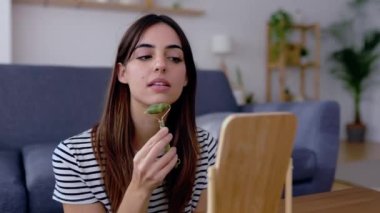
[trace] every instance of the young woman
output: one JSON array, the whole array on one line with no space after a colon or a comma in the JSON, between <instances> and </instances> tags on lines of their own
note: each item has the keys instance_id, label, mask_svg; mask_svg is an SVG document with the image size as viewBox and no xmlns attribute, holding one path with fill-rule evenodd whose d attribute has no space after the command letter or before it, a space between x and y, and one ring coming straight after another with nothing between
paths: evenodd
<instances>
[{"instance_id":1,"label":"young woman","mask_svg":"<svg viewBox=\"0 0 380 213\"><path fill-rule=\"evenodd\" d=\"M167 16L150 14L140 18L127 30L119 45L105 108L99 124L91 129L60 143L53 153L53 164L56 181L53 199L63 203L65 212L165 212L171 213L186 212L206 212L207 168L215 163L216 142L207 132L195 126L195 108L196 70L190 46L184 33L176 22ZM158 103L169 103L171 108L165 120L166 127L160 128L155 117L144 112L149 106ZM169 143L171 147L168 152L163 151Z\"/></svg>"}]
</instances>

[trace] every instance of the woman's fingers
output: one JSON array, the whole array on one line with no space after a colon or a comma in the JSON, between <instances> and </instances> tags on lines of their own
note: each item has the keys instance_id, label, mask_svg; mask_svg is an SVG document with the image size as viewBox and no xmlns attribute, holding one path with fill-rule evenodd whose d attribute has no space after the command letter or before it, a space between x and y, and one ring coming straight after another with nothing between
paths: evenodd
<instances>
[{"instance_id":1,"label":"woman's fingers","mask_svg":"<svg viewBox=\"0 0 380 213\"><path fill-rule=\"evenodd\" d=\"M153 145L148 152L144 156L140 156L139 159L134 159L134 160L139 162L138 165L138 169L141 171L147 171L150 175L152 170L156 171L153 166L154 165L159 161L161 162L160 160L163 156L164 149L167 144L169 144L172 139L173 135L169 133L165 136L155 143Z\"/></svg>"},{"instance_id":2,"label":"woman's fingers","mask_svg":"<svg viewBox=\"0 0 380 213\"><path fill-rule=\"evenodd\" d=\"M131 184L149 190L153 190L161 184L167 175L173 168L176 165L178 157L176 153L176 148L172 147L168 152L161 157L156 159L153 163L144 165L146 166L141 167L141 162L136 162L133 173Z\"/></svg>"},{"instance_id":3,"label":"woman's fingers","mask_svg":"<svg viewBox=\"0 0 380 213\"><path fill-rule=\"evenodd\" d=\"M151 166L151 168L147 174L149 176L151 176L155 179L159 181L162 181L165 177L171 170L175 165L178 159L176 147L171 147L167 153L166 153L161 157L156 159L156 160ZM173 163L174 160L174 165Z\"/></svg>"},{"instance_id":4,"label":"woman's fingers","mask_svg":"<svg viewBox=\"0 0 380 213\"><path fill-rule=\"evenodd\" d=\"M159 179L161 183L162 182L169 172L173 169L176 164L178 159L178 155L176 154L176 150L175 150L174 155L171 155L166 158L168 159L165 159L165 162L159 165L158 168L160 168L156 173L155 175L157 179L158 181ZM161 159L165 157L170 153L168 151L168 153L164 155ZM176 149L174 147L170 149Z\"/></svg>"},{"instance_id":5,"label":"woman's fingers","mask_svg":"<svg viewBox=\"0 0 380 213\"><path fill-rule=\"evenodd\" d=\"M159 142L163 138L169 134L169 131L167 127L163 127L165 128L162 128L153 136L148 140L140 150L136 153L135 158L137 160L139 160L145 158L146 156L155 144Z\"/></svg>"},{"instance_id":6,"label":"woman's fingers","mask_svg":"<svg viewBox=\"0 0 380 213\"><path fill-rule=\"evenodd\" d=\"M164 153L165 146L169 144L173 137L173 135L169 133L167 127L159 131L150 139L147 142L136 154L133 160L134 161L133 176L133 182L142 187L147 187L151 190L160 185L166 176L176 164L178 158L175 147L171 147L168 152Z\"/></svg>"},{"instance_id":7,"label":"woman's fingers","mask_svg":"<svg viewBox=\"0 0 380 213\"><path fill-rule=\"evenodd\" d=\"M169 133L160 140L152 146L147 155L146 158L149 161L155 161L156 159L164 154L165 147L169 144L173 137L173 135Z\"/></svg>"}]
</instances>

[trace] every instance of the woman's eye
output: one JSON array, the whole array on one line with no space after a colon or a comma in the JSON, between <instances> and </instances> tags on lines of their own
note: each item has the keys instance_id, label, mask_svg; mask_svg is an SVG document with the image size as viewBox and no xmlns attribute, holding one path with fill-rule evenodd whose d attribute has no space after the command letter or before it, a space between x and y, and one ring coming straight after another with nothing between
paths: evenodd
<instances>
[{"instance_id":1,"label":"woman's eye","mask_svg":"<svg viewBox=\"0 0 380 213\"><path fill-rule=\"evenodd\" d=\"M151 56L149 55L145 55L137 57L137 59L144 61L145 61L151 58Z\"/></svg>"},{"instance_id":2,"label":"woman's eye","mask_svg":"<svg viewBox=\"0 0 380 213\"><path fill-rule=\"evenodd\" d=\"M182 59L179 57L168 57L169 59L170 60L174 62L174 63L178 63L182 62Z\"/></svg>"}]
</instances>

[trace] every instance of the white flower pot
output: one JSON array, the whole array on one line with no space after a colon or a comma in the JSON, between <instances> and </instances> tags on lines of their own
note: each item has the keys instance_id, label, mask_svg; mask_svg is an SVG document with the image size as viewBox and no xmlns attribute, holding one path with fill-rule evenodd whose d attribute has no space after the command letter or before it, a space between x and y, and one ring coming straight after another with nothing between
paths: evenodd
<instances>
[{"instance_id":1,"label":"white flower pot","mask_svg":"<svg viewBox=\"0 0 380 213\"><path fill-rule=\"evenodd\" d=\"M235 89L233 92L234 95L237 103L239 105L244 105L245 103L245 94L243 90Z\"/></svg>"}]
</instances>

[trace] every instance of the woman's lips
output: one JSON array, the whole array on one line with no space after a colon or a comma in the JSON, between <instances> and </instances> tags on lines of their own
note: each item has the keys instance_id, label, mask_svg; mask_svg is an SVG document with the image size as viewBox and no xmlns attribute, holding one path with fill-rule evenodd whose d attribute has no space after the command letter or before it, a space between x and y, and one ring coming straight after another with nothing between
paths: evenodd
<instances>
[{"instance_id":1,"label":"woman's lips","mask_svg":"<svg viewBox=\"0 0 380 213\"><path fill-rule=\"evenodd\" d=\"M170 87L170 86L169 82L164 79L156 79L152 81L148 84L148 87L152 89L156 92L163 92L167 91Z\"/></svg>"}]
</instances>

